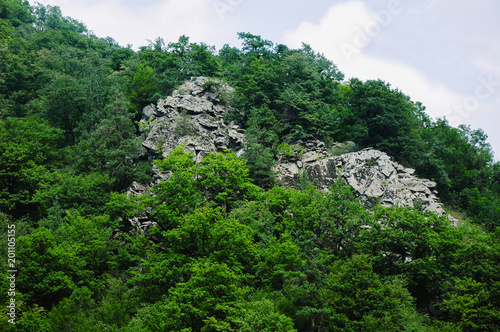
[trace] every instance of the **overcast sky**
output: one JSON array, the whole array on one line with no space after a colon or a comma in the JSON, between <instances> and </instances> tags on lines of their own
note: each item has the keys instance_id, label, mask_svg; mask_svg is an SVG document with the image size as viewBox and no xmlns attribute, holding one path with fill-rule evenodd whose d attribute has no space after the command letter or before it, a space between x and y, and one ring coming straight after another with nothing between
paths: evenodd
<instances>
[{"instance_id":1,"label":"overcast sky","mask_svg":"<svg viewBox=\"0 0 500 332\"><path fill-rule=\"evenodd\" d=\"M496 160L500 160L500 1L496 0L364 0L299 0L278 1L273 0L45 0L29 2L33 4L37 2L60 7L64 15L83 21L98 37L110 36L123 46L130 44L136 49L159 37L164 38L167 43L175 41L184 33L194 42L204 42L219 48L226 44L240 47L236 32L249 32L296 49L304 42L333 61L347 77L357 77L363 80L380 78L426 106L428 114L434 118L446 116L452 125L467 124L485 131L496 154Z\"/></svg>"}]
</instances>

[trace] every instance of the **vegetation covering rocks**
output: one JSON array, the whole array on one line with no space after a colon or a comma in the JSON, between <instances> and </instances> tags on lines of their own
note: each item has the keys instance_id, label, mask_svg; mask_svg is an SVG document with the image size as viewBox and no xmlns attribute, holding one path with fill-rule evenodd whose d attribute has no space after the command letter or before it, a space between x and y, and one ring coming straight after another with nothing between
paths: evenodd
<instances>
[{"instance_id":1,"label":"vegetation covering rocks","mask_svg":"<svg viewBox=\"0 0 500 332\"><path fill-rule=\"evenodd\" d=\"M441 216L446 213L436 194L437 183L414 176L415 171L392 161L388 155L380 151L368 148L355 152L344 153L334 157L321 140L298 140L290 149L289 153L282 156L272 170L276 175L276 179L284 186L300 189L306 180L319 189L326 190L340 180L351 186L360 197L360 203L369 208L379 204L386 206L396 205L434 212ZM238 155L242 156L245 139L243 130L233 123L226 125L223 120L230 108L219 105L218 96L234 93L234 89L216 82L218 87L206 85L209 79L204 77L198 77L184 83L166 99L161 99L156 107L150 105L143 109L144 115L139 125L143 134L143 145L150 157L156 157L160 152L165 159L177 147L182 146L185 151L193 154L196 163L202 162L208 153L221 152L229 149ZM129 193L136 195L149 192L148 186L139 191L140 184L134 183ZM156 179L167 180L168 176L156 169ZM334 149L350 146L336 143ZM189 100L190 107L185 106L185 99ZM453 223L458 221L450 216ZM146 217L145 222L151 224ZM180 127L187 129L180 131ZM143 222L139 227L145 226ZM187 109L189 113L183 113Z\"/></svg>"}]
</instances>

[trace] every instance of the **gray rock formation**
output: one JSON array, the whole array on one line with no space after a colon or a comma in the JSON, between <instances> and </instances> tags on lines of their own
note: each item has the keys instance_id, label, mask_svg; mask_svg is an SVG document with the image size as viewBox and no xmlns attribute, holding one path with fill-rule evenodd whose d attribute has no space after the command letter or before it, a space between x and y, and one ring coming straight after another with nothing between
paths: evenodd
<instances>
[{"instance_id":1,"label":"gray rock formation","mask_svg":"<svg viewBox=\"0 0 500 332\"><path fill-rule=\"evenodd\" d=\"M415 170L406 168L395 162L385 153L372 149L357 151L354 142L337 143L329 150L325 147L325 143L317 140L309 140L304 142L298 141L293 147L293 152L280 155L275 170L283 185L298 188L301 182L301 177L305 172L310 180L320 189L325 190L336 182L340 177L355 190L362 204L369 208L377 204L386 206L395 205L416 208L423 211L431 211L441 215L447 214L436 196L436 182L417 178L414 174ZM141 123L141 135L146 152L151 158L160 155L167 157L174 148L183 144L186 150L193 153L195 161L199 162L210 152L216 152L230 149L239 155L243 154L244 131L233 123L225 124L223 118L230 107L224 103L225 96L235 92L231 87L202 77L198 77L184 83L168 98L159 100L156 106L150 105L144 108ZM135 183L129 188L128 193L135 196L149 193L149 187ZM144 226L147 215L146 211L144 216L137 217L132 222L139 228ZM155 182L168 178L169 174L164 174L155 168Z\"/></svg>"},{"instance_id":2,"label":"gray rock formation","mask_svg":"<svg viewBox=\"0 0 500 332\"><path fill-rule=\"evenodd\" d=\"M230 108L223 100L233 93L234 89L217 81L211 81L205 77L198 77L184 83L167 98L158 100L157 105L152 104L143 108L143 117L140 122L140 127L142 142L146 155L150 158L155 158L159 156L168 157L171 151L180 145L184 145L185 150L193 154L196 162L201 161L208 153L222 151L230 149L239 155L243 154L244 131L238 126L232 123L225 124L223 118ZM136 196L149 193L149 187L134 182L126 192L130 195ZM153 166L154 179L150 186L168 178L170 174L160 172L157 167Z\"/></svg>"},{"instance_id":3,"label":"gray rock formation","mask_svg":"<svg viewBox=\"0 0 500 332\"><path fill-rule=\"evenodd\" d=\"M347 152L335 157L329 153L321 142L317 141L307 142L305 152L297 153L276 165L275 170L278 177L285 186L298 187L303 173L307 173L308 179L320 189L325 190L336 182L340 177L355 190L362 204L370 208L377 204L386 206L395 205L416 208L423 211L431 211L444 216L446 213L436 195L436 183L429 180L417 178L414 174L415 170L406 168L395 162L385 153L370 148L355 152ZM345 146L335 146L333 150L352 147L352 143Z\"/></svg>"},{"instance_id":4,"label":"gray rock formation","mask_svg":"<svg viewBox=\"0 0 500 332\"><path fill-rule=\"evenodd\" d=\"M147 156L154 158L159 156L168 157L171 151L180 145L184 145L185 149L194 155L195 161L199 162L210 152L217 152L230 149L239 155L243 154L244 131L237 125L224 123L223 119L230 107L223 102L227 96L234 92L233 88L216 81L212 81L204 77L198 77L184 83L167 98L158 100L157 105L146 106L143 110L143 117L140 122L140 127L142 142ZM143 185L135 182L127 189L127 194L131 196L149 195L150 187L162 180L167 180L170 174L160 172L157 167L153 166L154 175L153 182L148 185ZM143 211L138 215L129 220L137 231L146 231L155 223L149 219L149 211Z\"/></svg>"},{"instance_id":5,"label":"gray rock formation","mask_svg":"<svg viewBox=\"0 0 500 332\"><path fill-rule=\"evenodd\" d=\"M160 99L156 106L152 105L146 107L143 111L144 115L140 127L142 134L143 145L151 155L160 154L166 158L175 147L184 144L187 151L192 152L198 162L210 152L215 152L230 149L241 155L243 151L244 131L232 123L227 125L223 122L223 118L229 108L223 104L224 96L233 93L233 89L226 85L212 81L204 77L198 77L181 85L173 94L165 99Z\"/></svg>"}]
</instances>

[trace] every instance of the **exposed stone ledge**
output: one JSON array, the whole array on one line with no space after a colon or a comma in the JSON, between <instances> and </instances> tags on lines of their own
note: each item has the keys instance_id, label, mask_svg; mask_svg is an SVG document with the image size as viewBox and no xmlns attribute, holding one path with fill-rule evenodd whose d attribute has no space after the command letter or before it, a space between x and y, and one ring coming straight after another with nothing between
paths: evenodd
<instances>
[{"instance_id":1,"label":"exposed stone ledge","mask_svg":"<svg viewBox=\"0 0 500 332\"><path fill-rule=\"evenodd\" d=\"M302 173L306 172L309 178L320 190L326 190L337 181L340 177L355 190L362 204L369 208L377 204L388 206L393 205L412 207L425 211L431 211L441 215L447 215L437 196L436 183L430 180L416 178L414 169L407 168L393 161L387 154L370 148L354 152L348 152L356 149L353 142L335 143L329 153L324 142L317 140L297 141L291 154L279 156L279 160L274 170L284 186L299 188ZM157 105L150 105L144 108L141 123L141 135L146 152L151 158L160 155L167 157L174 148L183 144L186 150L192 152L197 163L209 153L230 149L241 156L245 139L244 130L233 123L225 124L223 119L230 107L222 103L222 96L233 93L234 89L221 83L210 84L208 78L198 77L184 83L168 98L159 100ZM128 191L130 195L141 195L149 192L149 187L134 183ZM168 178L169 174L163 174L155 167L155 183ZM144 224L139 217L135 221L140 224ZM457 223L456 219L450 217L451 222Z\"/></svg>"},{"instance_id":2,"label":"exposed stone ledge","mask_svg":"<svg viewBox=\"0 0 500 332\"><path fill-rule=\"evenodd\" d=\"M370 148L355 152L350 152L335 156L330 154L325 157L324 149L318 149L311 151L307 151L292 162L288 160L277 164L275 168L278 178L282 181L283 185L298 188L300 181L301 175L305 170L310 181L320 189L326 190L341 177L344 181L354 189L359 196L361 203L367 207L373 207L376 203L387 206L394 205L417 208L423 211L431 211L441 215L447 215L435 192L436 183L426 179L420 179L414 176L415 169L406 168L395 162L385 153Z\"/></svg>"}]
</instances>

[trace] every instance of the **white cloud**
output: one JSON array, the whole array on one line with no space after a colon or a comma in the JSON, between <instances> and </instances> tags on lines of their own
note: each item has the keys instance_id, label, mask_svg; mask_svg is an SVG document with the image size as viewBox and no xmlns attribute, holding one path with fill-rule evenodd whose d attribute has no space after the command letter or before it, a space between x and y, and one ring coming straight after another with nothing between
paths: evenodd
<instances>
[{"instance_id":1,"label":"white cloud","mask_svg":"<svg viewBox=\"0 0 500 332\"><path fill-rule=\"evenodd\" d=\"M452 105L462 101L463 97L447 88L443 83L433 81L417 70L405 64L388 60L368 54L365 50L370 44L376 42L377 38L382 38L384 33L404 9L402 6L389 7L376 13L369 10L362 1L350 1L337 4L331 7L320 21L316 24L308 22L301 23L295 30L285 32L284 37L285 43L293 47L300 47L302 42L310 44L313 49L322 53L334 62L347 77L356 77L363 80L374 79L382 79L411 97L415 101L421 101L427 108L427 113L434 118L446 116L451 110Z\"/></svg>"},{"instance_id":2,"label":"white cloud","mask_svg":"<svg viewBox=\"0 0 500 332\"><path fill-rule=\"evenodd\" d=\"M497 62L491 61L491 59L488 59L484 57L480 57L475 59L475 60L471 63L478 68L483 70L489 73L491 73L495 76L497 80L500 80L500 65L497 60Z\"/></svg>"},{"instance_id":3,"label":"white cloud","mask_svg":"<svg viewBox=\"0 0 500 332\"><path fill-rule=\"evenodd\" d=\"M122 45L132 44L135 48L149 44L146 40L154 40L158 37L164 38L166 42L176 41L180 35L187 35L195 42L205 42L220 47L229 40L235 39L236 23L231 18L221 19L215 2L211 0L172 0L158 1L141 5L136 4L131 5L122 0L87 1L55 0L41 0L44 4L60 6L64 16L69 16L84 22L90 30L100 37L110 36Z\"/></svg>"}]
</instances>

